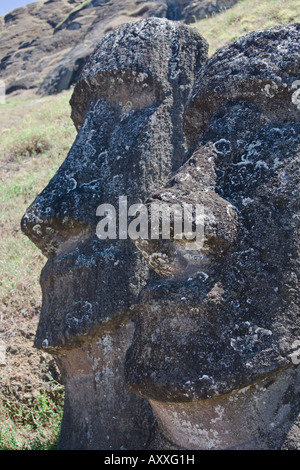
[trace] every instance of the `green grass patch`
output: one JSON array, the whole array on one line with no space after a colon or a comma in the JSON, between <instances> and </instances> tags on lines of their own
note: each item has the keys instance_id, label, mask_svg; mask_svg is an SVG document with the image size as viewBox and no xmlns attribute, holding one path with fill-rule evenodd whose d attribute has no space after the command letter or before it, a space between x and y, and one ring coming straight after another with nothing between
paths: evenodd
<instances>
[{"instance_id":1,"label":"green grass patch","mask_svg":"<svg viewBox=\"0 0 300 470\"><path fill-rule=\"evenodd\" d=\"M75 133L75 129L70 117L70 109L69 104L70 92L65 92L61 94L51 97L39 98L32 96L25 98L14 97L9 99L5 105L1 105L0 128L0 166L9 161L21 160L25 157L40 155L50 152L55 158L64 155L70 144L70 139L74 138Z\"/></svg>"},{"instance_id":2,"label":"green grass patch","mask_svg":"<svg viewBox=\"0 0 300 470\"><path fill-rule=\"evenodd\" d=\"M38 391L37 395L26 403L7 403L1 404L0 409L1 424L0 427L0 450L55 450L57 449L63 410L64 392L63 387L59 386L50 393L42 390Z\"/></svg>"}]
</instances>

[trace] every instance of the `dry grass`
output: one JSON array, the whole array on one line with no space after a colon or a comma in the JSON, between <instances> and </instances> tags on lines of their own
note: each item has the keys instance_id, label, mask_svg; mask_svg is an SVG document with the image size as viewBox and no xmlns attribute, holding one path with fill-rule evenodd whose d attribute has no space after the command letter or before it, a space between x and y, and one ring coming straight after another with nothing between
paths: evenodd
<instances>
[{"instance_id":1,"label":"dry grass","mask_svg":"<svg viewBox=\"0 0 300 470\"><path fill-rule=\"evenodd\" d=\"M38 448L41 444L48 446L49 442L55 440L61 416L62 391L56 389L57 385L52 383L45 368L46 361L43 356L33 351L33 339L41 302L39 275L45 259L33 244L20 232L20 221L27 207L46 185L65 158L76 134L75 129L70 118L69 98L72 92L65 92L57 96L41 98L35 96L30 92L25 92L19 95L10 96L5 105L0 105L0 279L0 338L4 339L8 346L8 365L1 370L0 393L0 449ZM235 7L213 18L209 18L195 24L210 44L210 53L240 36L251 31L300 20L300 0L283 1L279 0L242 0ZM32 391L32 398L23 400L27 389ZM57 390L57 397L53 396L53 390Z\"/></svg>"},{"instance_id":2,"label":"dry grass","mask_svg":"<svg viewBox=\"0 0 300 470\"><path fill-rule=\"evenodd\" d=\"M1 314L35 306L40 303L40 290L38 280L40 271L45 259L30 241L21 233L20 226L21 219L26 209L51 178L64 159L76 134L70 118L70 112L68 103L70 96L70 91L57 96L42 99L26 95L11 97L3 107L4 111L0 119L0 179L1 183L0 192L0 250L1 254L0 265L1 280L0 286ZM10 119L4 119L8 114Z\"/></svg>"},{"instance_id":3,"label":"dry grass","mask_svg":"<svg viewBox=\"0 0 300 470\"><path fill-rule=\"evenodd\" d=\"M268 28L278 25L291 23L300 21L300 0L242 0L232 7L232 8L212 17L197 22L193 24L206 39L210 43L210 56L219 48L250 32Z\"/></svg>"},{"instance_id":4,"label":"dry grass","mask_svg":"<svg viewBox=\"0 0 300 470\"><path fill-rule=\"evenodd\" d=\"M0 449L29 449L48 448L57 438L62 412L63 388L53 381L47 365L50 357L33 349L33 341L41 304L41 292L39 284L40 272L46 260L36 247L20 231L20 222L25 210L46 185L65 158L76 134L75 129L70 118L69 98L72 92L66 92L60 95L40 99L30 93L9 97L5 105L1 105L0 126L0 259L0 338L6 345L7 365L1 369L0 392Z\"/></svg>"}]
</instances>

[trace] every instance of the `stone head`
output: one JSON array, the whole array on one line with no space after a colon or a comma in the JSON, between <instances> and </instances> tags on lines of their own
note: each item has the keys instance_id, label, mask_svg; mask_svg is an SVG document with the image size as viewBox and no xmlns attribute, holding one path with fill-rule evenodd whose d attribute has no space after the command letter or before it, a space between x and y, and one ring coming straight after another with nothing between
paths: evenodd
<instances>
[{"instance_id":1,"label":"stone head","mask_svg":"<svg viewBox=\"0 0 300 470\"><path fill-rule=\"evenodd\" d=\"M116 240L99 240L96 234L98 205L110 204L118 208L119 196L126 196L128 204L139 203L160 187L184 161L188 148L183 130L184 105L191 90L195 73L206 60L207 44L197 32L185 26L159 19L148 19L124 26L103 39L88 62L76 87L71 100L73 121L78 131L77 137L65 161L48 185L28 209L22 220L22 229L49 259L42 273L43 305L35 346L50 350L75 344L100 325L128 314L129 307L134 303L141 288L146 282L149 268L130 240L122 240L117 233Z\"/></svg>"},{"instance_id":2,"label":"stone head","mask_svg":"<svg viewBox=\"0 0 300 470\"><path fill-rule=\"evenodd\" d=\"M247 35L215 53L200 70L185 113L185 133L193 153L173 178L145 202L149 205L155 200L170 206L174 203L202 205L204 209L204 240L199 250L191 250L190 240L139 240L135 242L154 272L140 296L140 303L136 308L136 327L134 339L127 356L127 381L131 390L149 400L162 422L162 427L169 439L174 439L179 428L190 437L190 433L183 425L190 413L187 404L203 403L248 387L268 377L273 377L285 370L298 370L300 338L299 308L300 190L299 154L300 148L300 114L297 97L297 86L300 68L299 28L298 24ZM190 422L190 431L194 425L196 445L182 437L176 441L178 445L192 445L209 448L210 444L202 438L201 421L215 430L202 408L197 408ZM294 403L299 389L299 371L293 390ZM292 383L287 378L285 392L285 401ZM222 446L221 441L211 439L212 447ZM278 419L273 426L281 426L282 422ZM215 412L210 419L220 419ZM252 409L249 419L255 420ZM228 446L234 443L231 430L231 439ZM181 414L181 422L174 419Z\"/></svg>"},{"instance_id":3,"label":"stone head","mask_svg":"<svg viewBox=\"0 0 300 470\"><path fill-rule=\"evenodd\" d=\"M149 276L149 266L127 235L125 226L118 224L112 237L110 232L99 235L99 216L104 217L108 206L127 217L126 207L143 201L175 172L185 160L188 148L183 128L184 107L192 87L195 74L206 60L207 43L197 32L183 25L154 18L123 26L103 39L92 54L73 93L71 101L73 121L79 133L65 161L44 190L29 207L22 221L22 231L49 257L41 275L43 299L40 319L35 340L35 346L54 355L65 386L65 401L60 443L61 449L145 449L153 424L153 414L147 402L129 391L125 384L124 367L125 355L133 336L133 307Z\"/></svg>"}]
</instances>

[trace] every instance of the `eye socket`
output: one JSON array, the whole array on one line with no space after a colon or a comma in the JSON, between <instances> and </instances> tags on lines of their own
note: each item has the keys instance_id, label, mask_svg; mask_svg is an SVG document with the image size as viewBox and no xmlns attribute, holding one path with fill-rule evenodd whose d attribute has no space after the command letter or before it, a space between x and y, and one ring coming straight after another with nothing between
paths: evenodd
<instances>
[{"instance_id":1,"label":"eye socket","mask_svg":"<svg viewBox=\"0 0 300 470\"><path fill-rule=\"evenodd\" d=\"M161 88L157 82L155 82L151 76L145 73L132 71L127 71L123 70L123 71L111 74L110 74L108 86L106 87L105 97L110 101L118 104L123 108L128 109L129 106L134 110L138 110L157 105L162 99L162 92Z\"/></svg>"},{"instance_id":2,"label":"eye socket","mask_svg":"<svg viewBox=\"0 0 300 470\"><path fill-rule=\"evenodd\" d=\"M163 85L159 83L150 75L141 71L127 70L119 70L117 71L104 72L94 76L89 77L78 84L74 90L71 100L72 112L71 116L78 131L92 102L102 98L111 103L119 106L122 112L135 111L151 107L157 107L163 99L165 94L163 89Z\"/></svg>"}]
</instances>

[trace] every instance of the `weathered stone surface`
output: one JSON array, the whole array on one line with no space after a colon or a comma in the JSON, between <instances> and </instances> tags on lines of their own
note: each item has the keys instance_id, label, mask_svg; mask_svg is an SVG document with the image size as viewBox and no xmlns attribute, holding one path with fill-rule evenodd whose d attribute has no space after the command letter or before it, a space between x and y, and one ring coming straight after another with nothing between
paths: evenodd
<instances>
[{"instance_id":1,"label":"weathered stone surface","mask_svg":"<svg viewBox=\"0 0 300 470\"><path fill-rule=\"evenodd\" d=\"M293 103L291 97L294 92L292 86L295 81L299 80L299 50L298 46L299 32L299 23L288 26L280 26L264 31L251 33L238 39L232 44L217 51L208 61L206 66L199 73L186 114L186 132L192 142L196 143L207 127L218 108L222 103L231 101L246 100L256 105L259 112L271 121L299 120L298 108Z\"/></svg>"},{"instance_id":2,"label":"weathered stone surface","mask_svg":"<svg viewBox=\"0 0 300 470\"><path fill-rule=\"evenodd\" d=\"M207 59L207 43L198 33L189 27L162 19L149 19L122 27L102 40L86 67L72 97L73 119L79 130L78 137L65 161L49 184L28 209L22 220L22 230L49 258L41 276L43 304L35 345L58 356L67 393L62 435L62 447L85 448L132 448L145 446L145 435L150 432L148 404L125 389L123 371L126 351L131 343L130 329L131 309L148 277L149 268L132 242L128 238L99 240L96 233L98 219L96 213L99 204L111 204L118 209L120 196L126 196L128 206L144 200L174 173L185 160L188 149L183 131L183 111L197 71ZM116 342L105 361L96 345L101 343L105 332ZM92 420L97 402L104 410L106 401L108 409ZM118 432L111 421L113 413L119 423L128 421L127 427L120 424ZM143 435L134 424L141 418L143 406L146 417L137 425L146 429ZM86 395L90 398L82 407L74 406ZM88 430L82 435L81 424L86 418ZM118 397L125 397L117 414ZM106 428L111 429L108 440L102 431ZM111 379L109 392L107 378Z\"/></svg>"},{"instance_id":3,"label":"weathered stone surface","mask_svg":"<svg viewBox=\"0 0 300 470\"><path fill-rule=\"evenodd\" d=\"M125 354L132 340L134 325L130 319L124 319L123 323L119 318L118 324L113 323L109 325L93 338L89 338L86 344L77 349L73 349L57 356L56 360L62 375L65 386L65 398L64 413L59 445L61 450L76 449L86 450L117 449L141 449L148 448L153 422L153 416L149 405L142 399L128 392L125 382L124 373L124 360Z\"/></svg>"},{"instance_id":4,"label":"weathered stone surface","mask_svg":"<svg viewBox=\"0 0 300 470\"><path fill-rule=\"evenodd\" d=\"M79 82L75 89L71 99L73 120L77 128L79 128L91 102L102 96L116 104L120 104L128 113L146 108L157 107L166 99L172 104L173 122L177 113L179 122L193 82L196 72L200 70L205 60L208 50L208 45L194 29L178 24L157 19L150 20L119 28L117 35L107 35L96 49L83 71ZM184 161L184 156L178 156L173 165L177 169ZM181 134L177 139L179 143L186 140L179 126ZM183 153L174 144L174 152ZM164 40L168 46L163 45Z\"/></svg>"},{"instance_id":5,"label":"weathered stone surface","mask_svg":"<svg viewBox=\"0 0 300 470\"><path fill-rule=\"evenodd\" d=\"M198 33L185 26L158 19L153 19L122 27L115 33L104 39L87 66L72 98L73 118L80 131L66 160L50 183L27 211L22 222L22 228L35 244L50 258L42 274L42 286L44 290L44 305L36 341L37 346L55 347L70 343L71 339L84 335L98 325L131 306L145 280L148 271L141 257L129 240L98 240L96 233L97 222L96 211L99 204L108 203L118 208L119 196L126 195L128 205L141 201L158 188L183 163L188 149L184 138L182 117L185 103L192 85L195 70L200 67L206 57L207 45Z\"/></svg>"},{"instance_id":6,"label":"weathered stone surface","mask_svg":"<svg viewBox=\"0 0 300 470\"><path fill-rule=\"evenodd\" d=\"M299 376L300 371L299 367L286 369L275 375L264 379L248 387L211 399L185 403L161 403L150 400L159 422L160 427L150 444L152 449L168 448L168 442L174 442L174 447L169 445L169 449L214 450L269 450L290 449L299 450L300 446L299 424L297 420L299 415L299 407L298 400L300 383ZM163 438L161 435L159 430L163 430Z\"/></svg>"}]
</instances>

